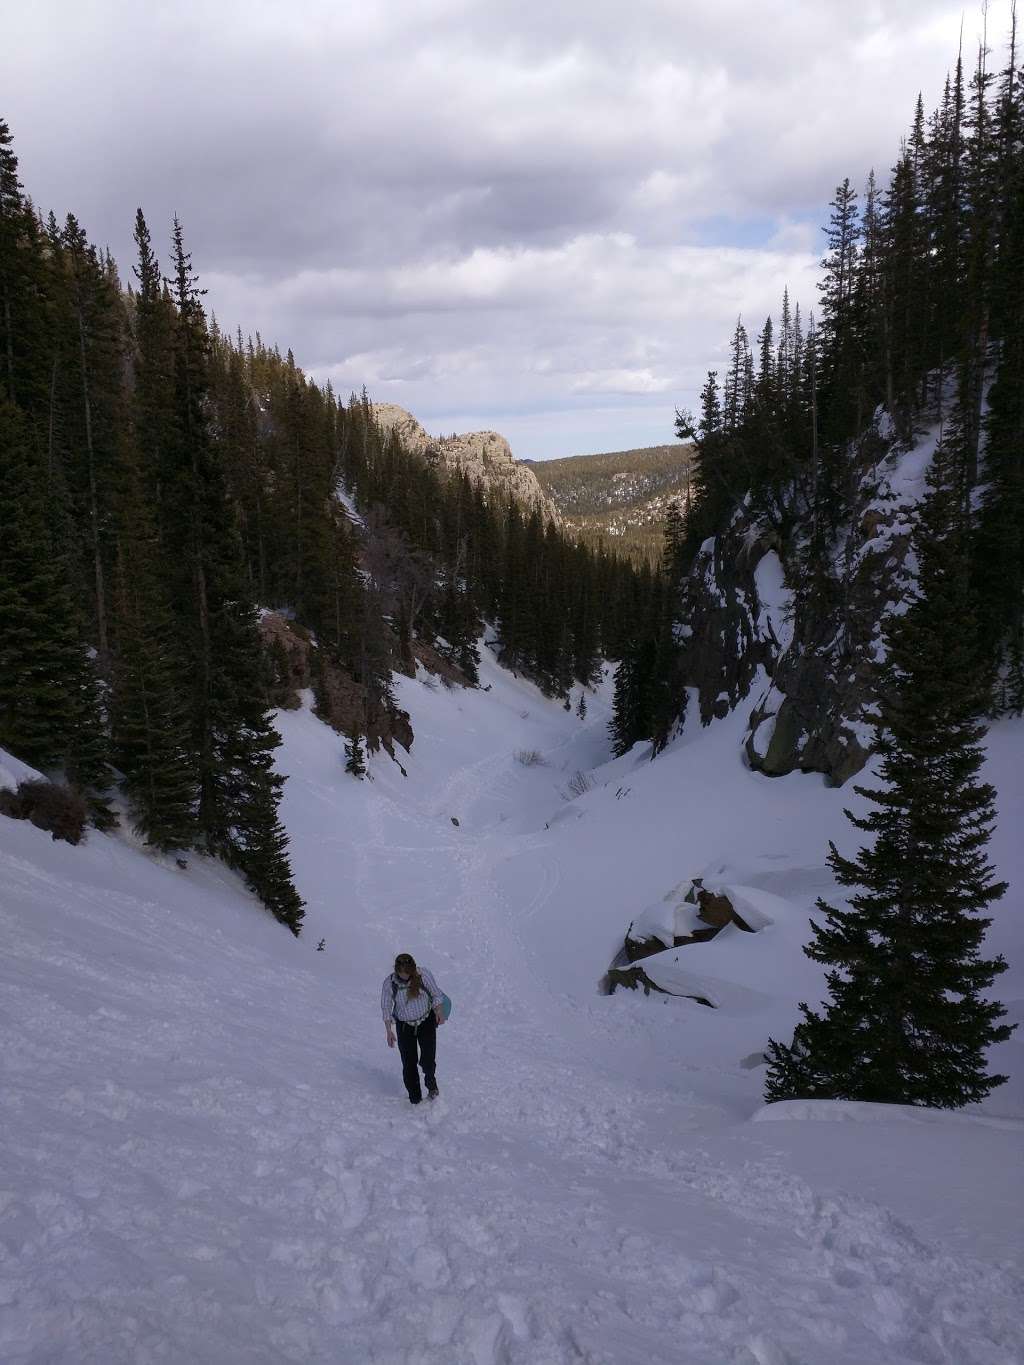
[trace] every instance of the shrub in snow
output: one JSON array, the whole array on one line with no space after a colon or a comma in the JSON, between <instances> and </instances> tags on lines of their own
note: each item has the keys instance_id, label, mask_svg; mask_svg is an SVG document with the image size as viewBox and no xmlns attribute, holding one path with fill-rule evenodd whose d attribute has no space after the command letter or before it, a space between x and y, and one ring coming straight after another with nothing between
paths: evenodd
<instances>
[{"instance_id":1,"label":"shrub in snow","mask_svg":"<svg viewBox=\"0 0 1024 1365\"><path fill-rule=\"evenodd\" d=\"M366 764L362 741L358 733L344 744L345 762L345 771L360 779L367 773Z\"/></svg>"},{"instance_id":2,"label":"shrub in snow","mask_svg":"<svg viewBox=\"0 0 1024 1365\"><path fill-rule=\"evenodd\" d=\"M50 832L54 840L60 839L75 845L81 841L87 816L86 806L81 796L68 786L37 779L21 782L16 791L6 790L0 791L0 813L16 819L27 819L38 828Z\"/></svg>"},{"instance_id":3,"label":"shrub in snow","mask_svg":"<svg viewBox=\"0 0 1024 1365\"><path fill-rule=\"evenodd\" d=\"M594 779L588 774L579 770L569 779L565 800L574 800L592 789L595 785Z\"/></svg>"},{"instance_id":4,"label":"shrub in snow","mask_svg":"<svg viewBox=\"0 0 1024 1365\"><path fill-rule=\"evenodd\" d=\"M540 766L546 766L545 760L540 751L534 750L518 750L515 754L516 761L525 767Z\"/></svg>"}]
</instances>

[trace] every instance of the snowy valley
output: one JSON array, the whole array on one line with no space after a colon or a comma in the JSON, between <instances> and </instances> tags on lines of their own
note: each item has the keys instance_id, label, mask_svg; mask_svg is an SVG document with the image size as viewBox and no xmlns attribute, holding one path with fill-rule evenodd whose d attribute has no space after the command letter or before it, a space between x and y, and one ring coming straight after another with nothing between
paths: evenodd
<instances>
[{"instance_id":1,"label":"snowy valley","mask_svg":"<svg viewBox=\"0 0 1024 1365\"><path fill-rule=\"evenodd\" d=\"M634 7L471 6L117 6L103 0L4 26L12 57L0 130L0 1365L1024 1365L1024 195L1024 77L1016 7L982 6L976 48L963 14L924 6Z\"/></svg>"},{"instance_id":2,"label":"snowy valley","mask_svg":"<svg viewBox=\"0 0 1024 1365\"><path fill-rule=\"evenodd\" d=\"M195 858L187 871L95 829L74 849L24 822L0 821L3 1154L0 1160L0 1358L8 1365L102 1362L378 1362L382 1365L669 1365L861 1365L865 1360L1007 1365L1024 1358L1021 1232L1024 1071L1021 1042L1006 1043L992 1063L1014 1075L985 1105L957 1113L822 1102L763 1107L761 1049L792 1030L798 999L819 999L822 975L801 953L815 896L836 892L824 859L830 837L850 851L855 835L841 811L859 798L811 773L768 779L740 761L747 707L702 730L694 716L655 764L646 745L608 761L609 679L590 697L584 722L484 652L480 690L446 689L425 673L397 683L417 736L405 769L380 752L363 783L344 775L342 739L304 709L277 713L287 783L282 809L307 918L300 940L275 923L219 864ZM716 1001L716 1009L663 994L597 991L632 919L690 877L737 889L763 925L648 959ZM431 968L456 1005L439 1035L438 1102L410 1107L379 1014L380 981L403 949ZM1020 886L1019 783L1024 724L1004 720L991 730L987 775L1000 789L1001 815L991 849L1000 874ZM1014 891L996 910L988 946L1010 959L999 993L1020 1020L1024 995L1021 921ZM12 786L26 769L4 756L1 779ZM581 796L569 787L577 771L592 782Z\"/></svg>"}]
</instances>

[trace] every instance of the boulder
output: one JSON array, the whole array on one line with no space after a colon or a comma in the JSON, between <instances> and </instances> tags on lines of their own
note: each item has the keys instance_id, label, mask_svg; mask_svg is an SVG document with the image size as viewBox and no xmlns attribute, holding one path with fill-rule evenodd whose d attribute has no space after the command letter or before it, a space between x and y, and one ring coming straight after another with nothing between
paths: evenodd
<instances>
[{"instance_id":1,"label":"boulder","mask_svg":"<svg viewBox=\"0 0 1024 1365\"><path fill-rule=\"evenodd\" d=\"M664 994L674 994L657 985L638 965L627 968L610 968L602 982L602 993L609 995L621 986L633 990L643 988L645 996L650 994L652 990ZM709 1008L715 1008L711 1001L701 996L687 994L676 997L692 999Z\"/></svg>"},{"instance_id":2,"label":"boulder","mask_svg":"<svg viewBox=\"0 0 1024 1365\"><path fill-rule=\"evenodd\" d=\"M633 963L671 948L710 940L731 922L745 932L752 932L751 927L737 911L726 893L705 888L701 878L677 885L660 903L651 907L631 922L625 937L623 950L627 961Z\"/></svg>"},{"instance_id":3,"label":"boulder","mask_svg":"<svg viewBox=\"0 0 1024 1365\"><path fill-rule=\"evenodd\" d=\"M715 893L701 887L697 893L697 900L700 908L698 917L717 932L731 922L744 932L753 932L752 928L738 913L728 896L723 893Z\"/></svg>"},{"instance_id":4,"label":"boulder","mask_svg":"<svg viewBox=\"0 0 1024 1365\"><path fill-rule=\"evenodd\" d=\"M628 961L634 962L663 951L674 944L667 944L654 935L642 938L632 937L632 924L624 940L624 950Z\"/></svg>"}]
</instances>

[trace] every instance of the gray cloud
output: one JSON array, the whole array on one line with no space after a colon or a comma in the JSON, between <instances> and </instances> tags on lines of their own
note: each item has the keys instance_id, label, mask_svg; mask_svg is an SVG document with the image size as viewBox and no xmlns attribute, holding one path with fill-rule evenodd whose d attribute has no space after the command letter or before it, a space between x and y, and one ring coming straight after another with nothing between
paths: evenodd
<instances>
[{"instance_id":1,"label":"gray cloud","mask_svg":"<svg viewBox=\"0 0 1024 1365\"><path fill-rule=\"evenodd\" d=\"M889 168L920 87L934 101L958 38L960 8L943 0L880 0L858 6L827 0L760 6L725 0L712 7L669 0L541 2L537 0L400 0L355 4L327 0L128 3L121 0L37 0L5 18L2 114L11 122L27 186L43 208L72 209L129 271L133 212L140 202L159 241L177 211L219 319L292 347L300 363L344 389L367 383L376 396L408 405L430 425L495 425L534 456L669 437L673 404L691 405L705 369L716 362L740 310L755 331L786 285L811 306L825 205L837 180ZM1009 0L990 6L989 38L1001 41Z\"/></svg>"}]
</instances>

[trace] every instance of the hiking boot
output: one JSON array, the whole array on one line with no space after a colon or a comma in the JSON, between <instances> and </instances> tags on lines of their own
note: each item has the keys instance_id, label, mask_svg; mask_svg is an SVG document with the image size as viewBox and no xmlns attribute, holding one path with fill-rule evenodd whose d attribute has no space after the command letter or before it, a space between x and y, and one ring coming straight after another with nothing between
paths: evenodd
<instances>
[{"instance_id":1,"label":"hiking boot","mask_svg":"<svg viewBox=\"0 0 1024 1365\"><path fill-rule=\"evenodd\" d=\"M432 1100L438 1098L439 1092L437 1085L435 1084L428 1088L428 1098Z\"/></svg>"}]
</instances>

